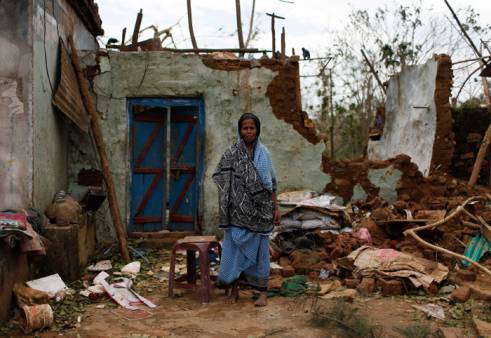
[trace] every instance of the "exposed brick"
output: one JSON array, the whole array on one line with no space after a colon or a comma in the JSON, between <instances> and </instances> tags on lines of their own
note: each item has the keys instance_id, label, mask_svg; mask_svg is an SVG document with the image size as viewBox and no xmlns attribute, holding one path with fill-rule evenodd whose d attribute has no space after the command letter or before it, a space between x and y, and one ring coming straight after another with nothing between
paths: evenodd
<instances>
[{"instance_id":1,"label":"exposed brick","mask_svg":"<svg viewBox=\"0 0 491 338\"><path fill-rule=\"evenodd\" d=\"M295 275L295 271L293 267L289 265L284 267L283 268L281 271L281 275L284 277L290 277Z\"/></svg>"},{"instance_id":2,"label":"exposed brick","mask_svg":"<svg viewBox=\"0 0 491 338\"><path fill-rule=\"evenodd\" d=\"M471 270L458 270L457 273L457 278L461 280L462 281L475 281L477 276L476 272L475 272Z\"/></svg>"},{"instance_id":3,"label":"exposed brick","mask_svg":"<svg viewBox=\"0 0 491 338\"><path fill-rule=\"evenodd\" d=\"M398 280L386 280L381 279L377 280L377 287L381 289L382 290L382 294L387 296L396 295L400 295L404 293L404 288L402 282Z\"/></svg>"},{"instance_id":4,"label":"exposed brick","mask_svg":"<svg viewBox=\"0 0 491 338\"><path fill-rule=\"evenodd\" d=\"M437 284L432 283L427 289L426 291L431 295L434 295L438 294L438 290L439 291L437 286L435 285Z\"/></svg>"},{"instance_id":5,"label":"exposed brick","mask_svg":"<svg viewBox=\"0 0 491 338\"><path fill-rule=\"evenodd\" d=\"M348 288L358 288L356 287L360 284L360 280L358 279L345 279L344 281L344 285Z\"/></svg>"},{"instance_id":6,"label":"exposed brick","mask_svg":"<svg viewBox=\"0 0 491 338\"><path fill-rule=\"evenodd\" d=\"M465 330L461 328L446 327L442 327L439 329L442 337L445 338L458 338L465 337Z\"/></svg>"},{"instance_id":7,"label":"exposed brick","mask_svg":"<svg viewBox=\"0 0 491 338\"><path fill-rule=\"evenodd\" d=\"M466 286L463 286L456 289L451 293L450 298L455 301L457 302L464 303L470 298L471 292L470 288Z\"/></svg>"},{"instance_id":8,"label":"exposed brick","mask_svg":"<svg viewBox=\"0 0 491 338\"><path fill-rule=\"evenodd\" d=\"M471 288L471 292L472 298L473 298L485 301L491 301L491 291L487 290L471 285L470 288Z\"/></svg>"},{"instance_id":9,"label":"exposed brick","mask_svg":"<svg viewBox=\"0 0 491 338\"><path fill-rule=\"evenodd\" d=\"M365 295L371 293L373 293L375 290L375 280L376 279L364 277L361 282L357 287L358 292Z\"/></svg>"},{"instance_id":10,"label":"exposed brick","mask_svg":"<svg viewBox=\"0 0 491 338\"><path fill-rule=\"evenodd\" d=\"M283 256L279 258L278 264L283 267L285 267L291 265L291 262L289 258L285 256Z\"/></svg>"}]
</instances>

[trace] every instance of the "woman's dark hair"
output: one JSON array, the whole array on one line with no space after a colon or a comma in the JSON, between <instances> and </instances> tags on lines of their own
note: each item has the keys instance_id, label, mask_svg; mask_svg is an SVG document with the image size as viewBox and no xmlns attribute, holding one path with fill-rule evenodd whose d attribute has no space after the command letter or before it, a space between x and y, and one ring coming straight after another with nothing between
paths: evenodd
<instances>
[{"instance_id":1,"label":"woman's dark hair","mask_svg":"<svg viewBox=\"0 0 491 338\"><path fill-rule=\"evenodd\" d=\"M251 119L254 121L256 129L257 129L257 136L255 137L259 137L261 124L259 119L255 114L251 113L245 113L239 118L238 123L238 131L240 135L240 130L242 126L242 123L244 120Z\"/></svg>"}]
</instances>

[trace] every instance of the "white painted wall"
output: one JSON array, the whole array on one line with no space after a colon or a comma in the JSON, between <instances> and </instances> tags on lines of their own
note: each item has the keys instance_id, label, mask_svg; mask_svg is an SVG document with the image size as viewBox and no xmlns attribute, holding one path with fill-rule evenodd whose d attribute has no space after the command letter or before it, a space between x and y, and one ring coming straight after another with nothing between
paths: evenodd
<instances>
[{"instance_id":1,"label":"white painted wall","mask_svg":"<svg viewBox=\"0 0 491 338\"><path fill-rule=\"evenodd\" d=\"M429 174L433 152L433 144L435 140L437 114L434 96L436 85L437 61L431 59L422 65L408 67L391 78L389 82L385 107L385 124L383 134L380 140L376 141L370 140L368 144L368 160L382 160L394 157L400 154L406 154L410 156L413 162L417 164L420 170L425 176ZM428 107L427 109L414 107Z\"/></svg>"}]
</instances>

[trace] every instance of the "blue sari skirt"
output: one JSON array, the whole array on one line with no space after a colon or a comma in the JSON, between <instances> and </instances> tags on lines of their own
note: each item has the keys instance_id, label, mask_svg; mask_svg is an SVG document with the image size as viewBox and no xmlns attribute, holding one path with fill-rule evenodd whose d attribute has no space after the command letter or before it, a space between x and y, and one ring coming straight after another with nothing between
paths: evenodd
<instances>
[{"instance_id":1,"label":"blue sari skirt","mask_svg":"<svg viewBox=\"0 0 491 338\"><path fill-rule=\"evenodd\" d=\"M269 254L269 235L258 233L242 228L232 226L225 229L224 239L222 247L222 253L217 284L218 287L227 287L237 281L248 285L260 291L267 291L270 267Z\"/></svg>"}]
</instances>

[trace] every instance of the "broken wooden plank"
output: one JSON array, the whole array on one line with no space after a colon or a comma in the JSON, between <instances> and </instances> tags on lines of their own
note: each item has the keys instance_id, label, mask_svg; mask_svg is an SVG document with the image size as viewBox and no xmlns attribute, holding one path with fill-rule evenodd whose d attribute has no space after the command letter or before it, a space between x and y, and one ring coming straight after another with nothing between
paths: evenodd
<instances>
[{"instance_id":1,"label":"broken wooden plank","mask_svg":"<svg viewBox=\"0 0 491 338\"><path fill-rule=\"evenodd\" d=\"M132 44L136 44L138 42L138 38L141 25L142 18L143 14L142 13L142 9L140 9L140 11L137 15L136 23L135 24L133 33L132 38Z\"/></svg>"},{"instance_id":2,"label":"broken wooden plank","mask_svg":"<svg viewBox=\"0 0 491 338\"><path fill-rule=\"evenodd\" d=\"M124 261L129 261L130 259L125 231L122 220L119 208L114 184L109 167L109 162L106 151L106 148L99 122L98 117L94 103L89 91L89 87L87 81L84 76L80 64L79 58L73 42L73 37L70 37L68 41L70 46L72 62L76 72L81 93L83 103L91 118L90 121L100 159L104 181L106 186L111 214L119 244L120 253Z\"/></svg>"}]
</instances>

